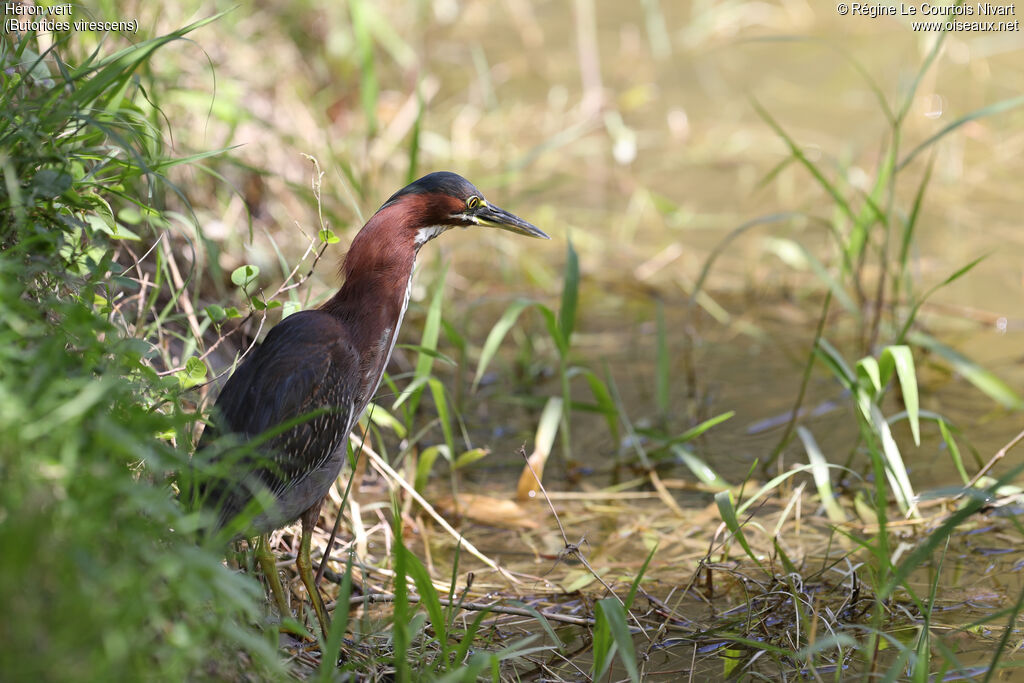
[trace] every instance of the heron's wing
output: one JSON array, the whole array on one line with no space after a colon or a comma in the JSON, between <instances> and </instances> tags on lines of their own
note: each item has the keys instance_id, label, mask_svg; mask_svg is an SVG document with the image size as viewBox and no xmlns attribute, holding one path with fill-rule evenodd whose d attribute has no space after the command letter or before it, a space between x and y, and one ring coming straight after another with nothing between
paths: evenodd
<instances>
[{"instance_id":1,"label":"heron's wing","mask_svg":"<svg viewBox=\"0 0 1024 683\"><path fill-rule=\"evenodd\" d=\"M253 475L277 497L324 465L337 448L341 447L358 415L354 415L359 367L358 356L342 327L333 317L318 311L308 311L291 315L273 328L264 341L236 371L224 386L213 410L214 423L246 440L265 439L256 452L239 458L237 468L240 478ZM248 500L235 500L230 506L237 512ZM209 440L205 433L201 446Z\"/></svg>"}]
</instances>

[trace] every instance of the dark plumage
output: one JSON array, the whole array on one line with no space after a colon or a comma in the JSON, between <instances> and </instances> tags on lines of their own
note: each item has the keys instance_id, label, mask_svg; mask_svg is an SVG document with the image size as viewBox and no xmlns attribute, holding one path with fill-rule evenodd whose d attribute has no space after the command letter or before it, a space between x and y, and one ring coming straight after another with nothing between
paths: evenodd
<instances>
[{"instance_id":1,"label":"dark plumage","mask_svg":"<svg viewBox=\"0 0 1024 683\"><path fill-rule=\"evenodd\" d=\"M218 511L219 522L223 525L239 514L262 488L274 499L274 507L260 512L251 523L250 533L263 534L296 520L301 513L322 499L342 466L348 435L365 406L357 403L356 387L346 379L359 369L359 356L344 326L335 317L317 309L293 314L274 327L251 357L240 366L223 387L214 412L215 424L245 439L252 439L285 422L298 421L294 426L266 441L258 454L245 454L233 469L242 470L242 478L219 483L206 494ZM200 446L208 442L215 430L207 429Z\"/></svg>"},{"instance_id":2,"label":"dark plumage","mask_svg":"<svg viewBox=\"0 0 1024 683\"><path fill-rule=\"evenodd\" d=\"M471 183L452 172L431 173L395 193L370 219L354 239L342 267L345 283L320 309L293 314L274 327L225 384L212 412L213 425L202 437L200 450L209 445L219 428L247 443L222 452L219 456L231 475L207 485L200 498L216 512L220 526L227 525L256 500L269 500L271 505L256 508L243 531L261 535L302 517L303 529L297 565L325 633L327 614L312 577L309 553L312 530L318 520L320 506L343 465L349 434L376 391L388 364L407 305L415 258L421 246L451 227L475 225L495 227L529 236L547 238L545 234L527 222L487 202ZM276 578L272 558L265 554L260 560L273 588ZM282 613L288 608L278 585L274 592Z\"/></svg>"}]
</instances>

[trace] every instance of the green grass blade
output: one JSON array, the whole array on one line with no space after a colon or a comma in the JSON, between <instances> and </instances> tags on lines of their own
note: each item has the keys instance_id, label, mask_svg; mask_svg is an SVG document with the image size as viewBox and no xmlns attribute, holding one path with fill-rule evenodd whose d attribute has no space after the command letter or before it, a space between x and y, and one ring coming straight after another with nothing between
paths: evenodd
<instances>
[{"instance_id":1,"label":"green grass blade","mask_svg":"<svg viewBox=\"0 0 1024 683\"><path fill-rule=\"evenodd\" d=\"M434 285L434 291L429 304L420 343L421 351L418 356L417 362L413 375L413 380L396 400L394 406L395 408L408 399L410 403L410 412L415 414L421 393L418 389L424 380L431 376L441 327L444 287L447 274L447 266L443 266L438 282Z\"/></svg>"},{"instance_id":2,"label":"green grass blade","mask_svg":"<svg viewBox=\"0 0 1024 683\"><path fill-rule=\"evenodd\" d=\"M657 543L651 549L648 555L631 584L630 590L624 603L625 609L628 611L632 606L641 581L645 573L657 550Z\"/></svg>"},{"instance_id":3,"label":"green grass blade","mask_svg":"<svg viewBox=\"0 0 1024 683\"><path fill-rule=\"evenodd\" d=\"M569 379L578 376L583 376L587 382L593 396L597 404L597 409L604 417L610 433L614 442L619 443L619 413L607 384L603 381L590 369L582 367L573 367L568 370Z\"/></svg>"},{"instance_id":4,"label":"green grass blade","mask_svg":"<svg viewBox=\"0 0 1024 683\"><path fill-rule=\"evenodd\" d=\"M476 391L483 376L488 366L494 357L504 338L513 326L520 315L524 310L532 306L537 306L536 302L525 300L519 300L508 306L502 315L492 328L483 346L477 368L472 385L472 391Z\"/></svg>"},{"instance_id":5,"label":"green grass blade","mask_svg":"<svg viewBox=\"0 0 1024 683\"><path fill-rule=\"evenodd\" d=\"M1017 465L984 491L967 489L965 497L967 501L962 507L947 518L943 523L920 542L902 561L884 584L879 587L877 593L880 600L886 600L897 587L905 583L911 574L925 565L940 545L944 545L952 533L970 517L975 514L984 506L989 505L996 492L1000 487L1017 479L1024 470L1024 464Z\"/></svg>"},{"instance_id":6,"label":"green grass blade","mask_svg":"<svg viewBox=\"0 0 1024 683\"><path fill-rule=\"evenodd\" d=\"M431 378L428 382L435 404L445 441L451 455L455 455L454 436L452 426L452 416L450 412L447 397L447 393L443 384L437 378Z\"/></svg>"},{"instance_id":7,"label":"green grass blade","mask_svg":"<svg viewBox=\"0 0 1024 683\"><path fill-rule=\"evenodd\" d=\"M715 471L703 460L698 457L681 444L674 444L670 446L671 452L684 463L697 479L706 485L721 490L726 490L731 489L731 484L723 478Z\"/></svg>"},{"instance_id":8,"label":"green grass blade","mask_svg":"<svg viewBox=\"0 0 1024 683\"><path fill-rule=\"evenodd\" d=\"M899 449L893 437L888 423L877 406L869 401L864 403L868 416L869 423L881 442L883 456L885 463L885 472L897 503L903 513L919 516L916 509L915 494Z\"/></svg>"},{"instance_id":9,"label":"green grass blade","mask_svg":"<svg viewBox=\"0 0 1024 683\"><path fill-rule=\"evenodd\" d=\"M507 600L508 604L516 606L529 612L540 625L542 629L546 634L560 650L563 646L562 641L558 636L548 619L534 607L518 600Z\"/></svg>"},{"instance_id":10,"label":"green grass blade","mask_svg":"<svg viewBox=\"0 0 1024 683\"><path fill-rule=\"evenodd\" d=\"M824 361L838 381L848 390L853 391L857 388L857 376L855 372L851 370L838 350L829 343L826 339L822 337L818 340L818 344L816 350L818 357Z\"/></svg>"},{"instance_id":11,"label":"green grass blade","mask_svg":"<svg viewBox=\"0 0 1024 683\"><path fill-rule=\"evenodd\" d=\"M629 630L625 608L619 602L617 598L612 597L602 599L597 602L595 612L598 620L603 618L607 623L621 660L632 682L639 683L640 678L634 642ZM605 664L610 663L610 656Z\"/></svg>"},{"instance_id":12,"label":"green grass blade","mask_svg":"<svg viewBox=\"0 0 1024 683\"><path fill-rule=\"evenodd\" d=\"M350 610L350 598L352 590L352 569L355 553L350 551L341 585L336 599L334 612L331 617L331 623L326 641L322 648L318 679L323 683L333 680L333 675L338 661L342 643L348 626Z\"/></svg>"},{"instance_id":13,"label":"green grass blade","mask_svg":"<svg viewBox=\"0 0 1024 683\"><path fill-rule=\"evenodd\" d=\"M940 342L933 337L923 332L915 331L908 334L908 340L917 345L928 349L951 365L953 369L990 398L1006 408L1014 410L1024 410L1024 400L1004 382L991 372L952 348Z\"/></svg>"},{"instance_id":14,"label":"green grass blade","mask_svg":"<svg viewBox=\"0 0 1024 683\"><path fill-rule=\"evenodd\" d=\"M558 315L558 327L566 347L570 346L571 339L576 323L580 277L578 257L570 238L567 242L567 256L561 302Z\"/></svg>"},{"instance_id":15,"label":"green grass blade","mask_svg":"<svg viewBox=\"0 0 1024 683\"><path fill-rule=\"evenodd\" d=\"M816 181L832 198L836 205L847 217L851 222L856 223L857 218L849 204L838 190L822 173L814 163L810 161L797 144L762 106L756 99L751 98L751 103L758 114L788 146L791 154L804 168L808 170Z\"/></svg>"},{"instance_id":16,"label":"green grass blade","mask_svg":"<svg viewBox=\"0 0 1024 683\"><path fill-rule=\"evenodd\" d=\"M426 608L437 641L442 651L444 663L449 661L450 646L448 641L447 624L437 590L434 586L426 569L415 555L402 545L398 551L406 553L406 565L419 593L419 604Z\"/></svg>"},{"instance_id":17,"label":"green grass blade","mask_svg":"<svg viewBox=\"0 0 1024 683\"><path fill-rule=\"evenodd\" d=\"M938 423L943 441L948 449L951 458L964 484L967 485L970 481L970 477L967 472L958 446L953 436L945 419L939 417Z\"/></svg>"},{"instance_id":18,"label":"green grass blade","mask_svg":"<svg viewBox=\"0 0 1024 683\"><path fill-rule=\"evenodd\" d=\"M656 363L655 388L656 404L660 417L663 421L668 417L670 408L670 384L671 372L663 303L659 298L656 308L657 333L656 338Z\"/></svg>"},{"instance_id":19,"label":"green grass blade","mask_svg":"<svg viewBox=\"0 0 1024 683\"><path fill-rule=\"evenodd\" d=\"M428 481L429 475L437 458L440 454L441 446L435 445L425 449L419 454L414 481L414 487L416 491L422 494Z\"/></svg>"},{"instance_id":20,"label":"green grass blade","mask_svg":"<svg viewBox=\"0 0 1024 683\"><path fill-rule=\"evenodd\" d=\"M971 121L995 115L1024 105L1024 95L1000 101L973 111L961 117L950 123L921 143L905 156L898 166L897 171L901 170L910 163L921 153L941 139L958 128Z\"/></svg>"},{"instance_id":21,"label":"green grass blade","mask_svg":"<svg viewBox=\"0 0 1024 683\"><path fill-rule=\"evenodd\" d=\"M925 293L919 300L915 302L902 328L896 338L895 343L903 343L915 319L920 308L929 297L938 290L962 277L984 260L988 258L988 253L973 260L953 273L940 283L934 286Z\"/></svg>"},{"instance_id":22,"label":"green grass blade","mask_svg":"<svg viewBox=\"0 0 1024 683\"><path fill-rule=\"evenodd\" d=\"M695 439L713 427L732 418L735 414L735 411L729 411L710 418L669 439L668 444L681 444Z\"/></svg>"},{"instance_id":23,"label":"green grass blade","mask_svg":"<svg viewBox=\"0 0 1024 683\"><path fill-rule=\"evenodd\" d=\"M812 475L822 503L830 520L836 523L843 523L847 519L832 490L828 462L810 431L800 425L797 429L798 436L803 443L808 456Z\"/></svg>"},{"instance_id":24,"label":"green grass blade","mask_svg":"<svg viewBox=\"0 0 1024 683\"><path fill-rule=\"evenodd\" d=\"M373 43L369 23L369 7L365 4L365 0L352 0L349 4L353 30L360 67L360 76L359 85L360 101L367 124L368 134L371 138L376 134L377 126L377 111L379 84L376 73Z\"/></svg>"},{"instance_id":25,"label":"green grass blade","mask_svg":"<svg viewBox=\"0 0 1024 683\"><path fill-rule=\"evenodd\" d=\"M764 569L760 560L756 556L744 535L742 528L737 516L737 512L732 501L732 493L729 491L721 491L715 495L715 500L724 523L733 536L738 541L745 552L755 563L759 568Z\"/></svg>"},{"instance_id":26,"label":"green grass blade","mask_svg":"<svg viewBox=\"0 0 1024 683\"><path fill-rule=\"evenodd\" d=\"M883 358L891 359L895 366L896 373L900 383L903 400L910 423L915 445L920 446L920 409L919 398L915 367L912 353L909 347L904 345L888 346L883 352Z\"/></svg>"}]
</instances>

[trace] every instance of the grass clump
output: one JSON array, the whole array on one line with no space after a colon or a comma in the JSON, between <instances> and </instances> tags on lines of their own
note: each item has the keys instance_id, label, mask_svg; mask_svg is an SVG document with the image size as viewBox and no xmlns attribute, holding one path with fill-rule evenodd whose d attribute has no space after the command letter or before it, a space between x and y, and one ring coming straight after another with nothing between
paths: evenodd
<instances>
[{"instance_id":1,"label":"grass clump","mask_svg":"<svg viewBox=\"0 0 1024 683\"><path fill-rule=\"evenodd\" d=\"M0 43L0 431L0 596L5 614L0 630L0 669L9 680L138 680L233 676L241 665L255 673L276 669L273 651L249 626L260 614L260 594L255 582L225 570L218 554L196 545L192 532L195 522L179 505L167 474L186 465L188 457L173 446L191 429L194 418L181 409L178 378L161 378L148 366L149 345L126 335L117 315L118 302L136 287L131 274L112 261L114 244L140 237L116 217L146 215L151 226L162 224L158 201L165 191L160 170L179 162L163 152L161 130L153 124L138 77L159 47L186 34L192 27L111 53L105 46L77 60L67 34L45 43L34 35L5 34Z\"/></svg>"}]
</instances>

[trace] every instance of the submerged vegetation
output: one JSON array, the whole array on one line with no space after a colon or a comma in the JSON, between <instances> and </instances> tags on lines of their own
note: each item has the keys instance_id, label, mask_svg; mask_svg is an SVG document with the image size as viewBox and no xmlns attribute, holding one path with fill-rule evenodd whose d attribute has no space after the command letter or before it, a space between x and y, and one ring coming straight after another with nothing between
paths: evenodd
<instances>
[{"instance_id":1,"label":"submerged vegetation","mask_svg":"<svg viewBox=\"0 0 1024 683\"><path fill-rule=\"evenodd\" d=\"M0 41L0 590L0 671L13 680L266 679L597 680L644 679L991 680L1018 666L1024 590L1019 578L1021 468L1009 455L1024 437L1007 429L1023 410L1019 370L977 362L958 322L988 311L932 308L934 298L978 276L996 247L953 253L954 264L922 267L946 207L934 188L987 163L944 164L943 146L988 133L972 126L1022 115L1019 87L993 85L980 104L922 132L914 114L959 37L935 33L901 83L879 78L871 59L808 41L757 35L741 42L716 34L729 18L699 2L683 20L651 1L621 30L619 51L636 72L601 57L610 42L593 1L579 0L568 18L582 84L577 108L557 79L545 93L517 93L537 70L550 8L508 2L510 30L523 49L477 42L494 18L472 3L409 3L390 13L364 0L326 7L302 3L247 17L237 9L192 23L180 8L96 6L96 14L163 28L149 36L7 33ZM279 317L318 304L336 284L329 264L389 190L429 170L449 165L500 191L504 205L567 242L561 253L527 254L519 243L440 244L447 253L424 264L394 366L360 431L315 539L333 626L320 634L294 574L295 530L272 535L297 616L280 631L247 551L227 558L178 490L206 466L190 458L216 385ZM878 119L859 122L852 143L834 141L755 87L735 106L751 116L741 132L691 144L687 109L666 103L667 130L644 128L673 51L721 45L715 69L751 50L818 50L854 74ZM712 196L722 163L738 167L729 191L756 197L734 213L706 217L672 182L707 174ZM785 347L786 362L746 372L767 389L735 405L723 387L746 346L758 347L742 363L767 364L765 348ZM938 398L944 384L985 408L951 415ZM745 135L772 153L740 164L733 150ZM669 146L693 155L667 175ZM280 73L261 69L272 52ZM734 313L745 303L770 313ZM1020 132L1002 144L1019 150Z\"/></svg>"}]
</instances>

